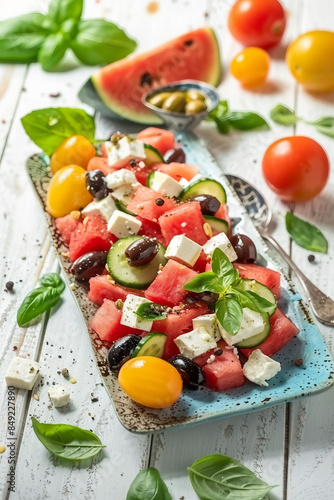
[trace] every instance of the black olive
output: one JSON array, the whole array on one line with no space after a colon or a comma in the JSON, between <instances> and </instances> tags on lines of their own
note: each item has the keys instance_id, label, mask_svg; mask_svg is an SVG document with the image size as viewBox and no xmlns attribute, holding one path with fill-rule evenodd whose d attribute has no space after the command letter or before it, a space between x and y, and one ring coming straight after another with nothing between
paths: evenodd
<instances>
[{"instance_id":1,"label":"black olive","mask_svg":"<svg viewBox=\"0 0 334 500\"><path fill-rule=\"evenodd\" d=\"M71 273L74 274L76 279L81 280L87 280L93 277L102 273L105 267L107 259L108 251L92 251L80 257L74 261L70 269Z\"/></svg>"},{"instance_id":2,"label":"black olive","mask_svg":"<svg viewBox=\"0 0 334 500\"><path fill-rule=\"evenodd\" d=\"M143 266L147 264L152 261L159 251L159 245L156 239L145 237L136 240L129 245L125 251L125 254L128 259L129 265L133 267L138 267Z\"/></svg>"},{"instance_id":3,"label":"black olive","mask_svg":"<svg viewBox=\"0 0 334 500\"><path fill-rule=\"evenodd\" d=\"M257 253L256 248L252 240L247 236L243 234L236 234L229 239L238 257L238 262L245 263L254 263L257 257Z\"/></svg>"},{"instance_id":4,"label":"black olive","mask_svg":"<svg viewBox=\"0 0 334 500\"><path fill-rule=\"evenodd\" d=\"M180 374L182 378L184 387L193 390L198 390L199 386L205 384L205 377L203 372L200 366L195 362L189 358L181 355L177 355L172 357L167 361L170 363L177 369Z\"/></svg>"},{"instance_id":5,"label":"black olive","mask_svg":"<svg viewBox=\"0 0 334 500\"><path fill-rule=\"evenodd\" d=\"M211 195L203 194L190 198L190 200L199 202L201 207L201 211L203 215L214 216L219 209L221 204L217 198Z\"/></svg>"},{"instance_id":6,"label":"black olive","mask_svg":"<svg viewBox=\"0 0 334 500\"><path fill-rule=\"evenodd\" d=\"M87 189L90 193L94 197L99 200L104 198L108 195L109 191L106 182L106 178L102 171L98 170L92 170L86 172L86 183Z\"/></svg>"},{"instance_id":7,"label":"black olive","mask_svg":"<svg viewBox=\"0 0 334 500\"><path fill-rule=\"evenodd\" d=\"M186 156L184 150L180 148L176 148L178 149L171 149L167 151L164 155L164 160L166 163L170 163L174 162L179 163L185 163L186 159Z\"/></svg>"},{"instance_id":8,"label":"black olive","mask_svg":"<svg viewBox=\"0 0 334 500\"><path fill-rule=\"evenodd\" d=\"M111 370L118 370L131 356L142 337L136 334L129 334L115 341L111 347L108 353L108 365Z\"/></svg>"}]
</instances>

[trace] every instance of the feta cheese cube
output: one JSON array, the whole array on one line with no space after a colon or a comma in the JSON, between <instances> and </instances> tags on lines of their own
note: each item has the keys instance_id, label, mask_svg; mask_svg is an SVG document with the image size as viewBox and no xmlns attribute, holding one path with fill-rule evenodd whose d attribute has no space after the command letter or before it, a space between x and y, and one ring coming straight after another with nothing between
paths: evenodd
<instances>
[{"instance_id":1,"label":"feta cheese cube","mask_svg":"<svg viewBox=\"0 0 334 500\"><path fill-rule=\"evenodd\" d=\"M183 189L188 186L189 182L188 180L182 177L179 181L179 183L182 187Z\"/></svg>"},{"instance_id":2,"label":"feta cheese cube","mask_svg":"<svg viewBox=\"0 0 334 500\"><path fill-rule=\"evenodd\" d=\"M162 172L156 171L154 174L153 179L151 184L151 188L155 191L159 192L166 196L171 197L178 197L183 190L182 185L177 181L168 175Z\"/></svg>"},{"instance_id":3,"label":"feta cheese cube","mask_svg":"<svg viewBox=\"0 0 334 500\"><path fill-rule=\"evenodd\" d=\"M165 257L170 258L188 266L192 267L195 263L199 257L202 250L201 246L184 235L177 235L173 237L168 246L165 253Z\"/></svg>"},{"instance_id":4,"label":"feta cheese cube","mask_svg":"<svg viewBox=\"0 0 334 500\"><path fill-rule=\"evenodd\" d=\"M107 175L106 178L106 183L108 188L114 190L118 189L122 186L127 185L137 184L137 180L135 174L131 171L123 168L123 169L118 170Z\"/></svg>"},{"instance_id":5,"label":"feta cheese cube","mask_svg":"<svg viewBox=\"0 0 334 500\"><path fill-rule=\"evenodd\" d=\"M178 336L174 341L178 347L181 354L192 359L200 355L205 353L211 349L217 347L217 343L206 329L202 327L197 327L192 331L188 333Z\"/></svg>"},{"instance_id":6,"label":"feta cheese cube","mask_svg":"<svg viewBox=\"0 0 334 500\"><path fill-rule=\"evenodd\" d=\"M233 247L228 238L224 232L223 232L211 238L203 245L203 249L206 254L212 256L213 252L214 252L215 248L220 248L224 252L231 262L237 260L237 255Z\"/></svg>"},{"instance_id":7,"label":"feta cheese cube","mask_svg":"<svg viewBox=\"0 0 334 500\"><path fill-rule=\"evenodd\" d=\"M100 200L95 200L87 205L82 211L82 214L86 216L94 213L99 215L104 218L108 221L116 209L116 206L114 201L110 195Z\"/></svg>"},{"instance_id":8,"label":"feta cheese cube","mask_svg":"<svg viewBox=\"0 0 334 500\"><path fill-rule=\"evenodd\" d=\"M218 321L218 327L220 331L221 335L228 345L232 346L238 343L254 336L258 334L263 331L264 327L264 322L261 314L248 308L243 308L243 316L240 329L238 333L233 336L228 333L222 326Z\"/></svg>"},{"instance_id":9,"label":"feta cheese cube","mask_svg":"<svg viewBox=\"0 0 334 500\"><path fill-rule=\"evenodd\" d=\"M107 154L108 160L108 165L116 167L121 167L125 165L132 159L139 159L146 160L146 155L143 142L136 140L131 141L128 137L125 136L118 141L117 144L113 144L109 141L105 141L105 146Z\"/></svg>"},{"instance_id":10,"label":"feta cheese cube","mask_svg":"<svg viewBox=\"0 0 334 500\"><path fill-rule=\"evenodd\" d=\"M129 185L124 185L112 192L111 195L114 199L119 201L123 204L126 205L132 200L134 193L135 189L140 185L138 182L137 184Z\"/></svg>"},{"instance_id":11,"label":"feta cheese cube","mask_svg":"<svg viewBox=\"0 0 334 500\"><path fill-rule=\"evenodd\" d=\"M13 386L19 389L23 389L30 390L32 389L38 377L40 367L39 363L31 360L19 357L14 357L11 362L6 372L5 377L6 382L8 386Z\"/></svg>"},{"instance_id":12,"label":"feta cheese cube","mask_svg":"<svg viewBox=\"0 0 334 500\"><path fill-rule=\"evenodd\" d=\"M149 303L150 301L142 297L136 296L138 295L128 294L124 303L122 311L121 324L132 328L139 329L149 332L152 327L153 321L145 320L141 319L135 312L139 306L145 303Z\"/></svg>"},{"instance_id":13,"label":"feta cheese cube","mask_svg":"<svg viewBox=\"0 0 334 500\"><path fill-rule=\"evenodd\" d=\"M54 407L60 407L64 406L69 403L70 397L70 392L68 389L61 385L54 385L56 386L52 386L48 391L48 394L51 401Z\"/></svg>"},{"instance_id":14,"label":"feta cheese cube","mask_svg":"<svg viewBox=\"0 0 334 500\"><path fill-rule=\"evenodd\" d=\"M200 316L197 317L192 320L194 330L195 328L201 327L205 328L216 341L218 341L221 337L220 331L218 327L216 314L212 313L214 314L207 314Z\"/></svg>"},{"instance_id":15,"label":"feta cheese cube","mask_svg":"<svg viewBox=\"0 0 334 500\"><path fill-rule=\"evenodd\" d=\"M268 383L265 381L270 379L276 375L281 369L281 364L278 362L263 354L260 349L257 349L252 352L247 361L244 365L243 368L244 375L247 379L256 384L267 387Z\"/></svg>"},{"instance_id":16,"label":"feta cheese cube","mask_svg":"<svg viewBox=\"0 0 334 500\"><path fill-rule=\"evenodd\" d=\"M126 213L119 210L115 210L109 220L108 225L108 231L115 235L118 238L122 238L130 236L137 234L141 227L141 222L134 217Z\"/></svg>"},{"instance_id":17,"label":"feta cheese cube","mask_svg":"<svg viewBox=\"0 0 334 500\"><path fill-rule=\"evenodd\" d=\"M193 184L200 180L204 180L207 178L203 175L201 174L197 174L188 182L188 186L189 185Z\"/></svg>"}]
</instances>

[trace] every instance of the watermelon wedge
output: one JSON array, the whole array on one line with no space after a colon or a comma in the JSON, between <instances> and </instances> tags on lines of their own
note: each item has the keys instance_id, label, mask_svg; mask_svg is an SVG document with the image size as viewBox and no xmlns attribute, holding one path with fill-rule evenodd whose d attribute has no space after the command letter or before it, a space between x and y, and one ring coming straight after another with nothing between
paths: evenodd
<instances>
[{"instance_id":1,"label":"watermelon wedge","mask_svg":"<svg viewBox=\"0 0 334 500\"><path fill-rule=\"evenodd\" d=\"M219 82L221 73L221 66L219 48L214 32L208 27L203 27L178 37L151 51L110 64L102 68L91 77L91 82L100 98L109 110L131 121L148 124L158 124L162 121L151 111L146 108L140 99L151 90L171 82L187 79L200 80L216 86ZM86 102L84 89L79 94L80 98Z\"/></svg>"}]
</instances>

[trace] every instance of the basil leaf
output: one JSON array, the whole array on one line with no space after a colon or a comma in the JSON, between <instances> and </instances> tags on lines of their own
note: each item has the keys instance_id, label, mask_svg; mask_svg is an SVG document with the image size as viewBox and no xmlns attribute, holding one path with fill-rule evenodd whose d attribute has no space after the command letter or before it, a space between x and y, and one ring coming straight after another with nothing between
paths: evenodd
<instances>
[{"instance_id":1,"label":"basil leaf","mask_svg":"<svg viewBox=\"0 0 334 500\"><path fill-rule=\"evenodd\" d=\"M281 104L278 104L272 109L270 113L270 117L274 122L278 124L287 126L292 125L294 125L300 118L297 117L294 112L287 107Z\"/></svg>"},{"instance_id":2,"label":"basil leaf","mask_svg":"<svg viewBox=\"0 0 334 500\"><path fill-rule=\"evenodd\" d=\"M4 20L0 22L0 63L31 63L37 61L38 53L46 37L51 32L50 23L44 15L37 13L32 13Z\"/></svg>"},{"instance_id":3,"label":"basil leaf","mask_svg":"<svg viewBox=\"0 0 334 500\"><path fill-rule=\"evenodd\" d=\"M225 499L234 500L261 500L273 487L256 477L254 473L238 461L232 458L218 454L213 454L199 459L192 464L188 469L191 483L195 491L201 500L221 500Z\"/></svg>"},{"instance_id":4,"label":"basil leaf","mask_svg":"<svg viewBox=\"0 0 334 500\"><path fill-rule=\"evenodd\" d=\"M83 0L51 0L49 5L48 14L51 19L59 26L65 21L69 18L73 18L78 20L81 18L83 7Z\"/></svg>"},{"instance_id":5,"label":"basil leaf","mask_svg":"<svg viewBox=\"0 0 334 500\"><path fill-rule=\"evenodd\" d=\"M246 307L254 311L262 313L265 312L272 314L276 311L276 304L274 304L254 292L249 290L245 290L241 288L236 287L232 288L230 293L237 295L239 301L243 309Z\"/></svg>"},{"instance_id":6,"label":"basil leaf","mask_svg":"<svg viewBox=\"0 0 334 500\"><path fill-rule=\"evenodd\" d=\"M267 122L261 116L256 113L252 112L242 112L239 111L235 112L230 112L228 115L228 122L231 127L237 130L244 131L258 129L260 128L264 130L270 128Z\"/></svg>"},{"instance_id":7,"label":"basil leaf","mask_svg":"<svg viewBox=\"0 0 334 500\"><path fill-rule=\"evenodd\" d=\"M32 421L33 429L37 437L48 450L55 455L66 460L73 461L80 461L97 455L104 446L96 435L89 431L76 426L61 424L46 424L38 422L36 418L32 417Z\"/></svg>"},{"instance_id":8,"label":"basil leaf","mask_svg":"<svg viewBox=\"0 0 334 500\"><path fill-rule=\"evenodd\" d=\"M215 308L215 312L218 320L225 330L231 335L236 335L240 329L241 324L243 316L242 308L238 300L232 295L229 294L224 297L219 299L216 303Z\"/></svg>"},{"instance_id":9,"label":"basil leaf","mask_svg":"<svg viewBox=\"0 0 334 500\"><path fill-rule=\"evenodd\" d=\"M157 469L150 467L149 468L142 470L135 478L131 484L126 497L126 500L172 500L171 496L169 493L166 485L162 479Z\"/></svg>"},{"instance_id":10,"label":"basil leaf","mask_svg":"<svg viewBox=\"0 0 334 500\"><path fill-rule=\"evenodd\" d=\"M238 271L236 274L232 264L225 253L221 249L217 248L213 251L212 260L212 271L216 274L223 279L223 284L226 286L233 283L238 276Z\"/></svg>"},{"instance_id":11,"label":"basil leaf","mask_svg":"<svg viewBox=\"0 0 334 500\"><path fill-rule=\"evenodd\" d=\"M81 21L78 26L78 31L77 35L71 44L71 48L78 59L83 63L87 65L101 65L111 63L125 57L131 53L137 46L136 42L128 37L123 30L119 28L114 24L101 19L89 20Z\"/></svg>"},{"instance_id":12,"label":"basil leaf","mask_svg":"<svg viewBox=\"0 0 334 500\"><path fill-rule=\"evenodd\" d=\"M229 110L228 102L226 100L224 101L220 101L217 107L208 114L207 120L210 121L214 121L220 133L224 134L228 133L230 128L228 123L227 114Z\"/></svg>"},{"instance_id":13,"label":"basil leaf","mask_svg":"<svg viewBox=\"0 0 334 500\"><path fill-rule=\"evenodd\" d=\"M23 117L21 121L24 128L29 137L49 156L53 153L58 146L67 138L78 134L82 135L92 142L94 140L95 128L94 118L81 109L77 108L46 108L33 111Z\"/></svg>"},{"instance_id":14,"label":"basil leaf","mask_svg":"<svg viewBox=\"0 0 334 500\"><path fill-rule=\"evenodd\" d=\"M166 311L164 311L164 307L160 305L151 302L149 303L144 303L139 306L135 312L141 319L148 320L161 320L166 319L167 315Z\"/></svg>"},{"instance_id":15,"label":"basil leaf","mask_svg":"<svg viewBox=\"0 0 334 500\"><path fill-rule=\"evenodd\" d=\"M202 293L200 292L208 291L216 293L220 293L225 290L220 280L217 275L213 272L209 271L204 273L199 274L183 286L184 289L190 291L197 293Z\"/></svg>"},{"instance_id":16,"label":"basil leaf","mask_svg":"<svg viewBox=\"0 0 334 500\"><path fill-rule=\"evenodd\" d=\"M50 287L38 287L33 290L26 296L18 310L17 315L17 322L19 326L23 326L27 323L55 305L60 299L60 294L58 290L54 288Z\"/></svg>"},{"instance_id":17,"label":"basil leaf","mask_svg":"<svg viewBox=\"0 0 334 500\"><path fill-rule=\"evenodd\" d=\"M327 253L328 248L328 244L326 239L319 229L315 226L304 220L296 216L291 212L287 212L285 220L286 224L286 228L292 239L301 247L311 251L318 252Z\"/></svg>"},{"instance_id":18,"label":"basil leaf","mask_svg":"<svg viewBox=\"0 0 334 500\"><path fill-rule=\"evenodd\" d=\"M43 275L41 279L39 281L41 286L44 287L51 287L55 288L58 292L60 294L64 291L65 287L65 284L61 277L58 273L48 273L44 275Z\"/></svg>"},{"instance_id":19,"label":"basil leaf","mask_svg":"<svg viewBox=\"0 0 334 500\"><path fill-rule=\"evenodd\" d=\"M306 122L314 126L317 131L323 134L332 138L334 138L334 117L328 116L329 117L324 117L312 122Z\"/></svg>"},{"instance_id":20,"label":"basil leaf","mask_svg":"<svg viewBox=\"0 0 334 500\"><path fill-rule=\"evenodd\" d=\"M42 67L43 71L51 71L61 60L65 54L68 47L68 42L63 33L59 31L58 33L50 34L45 40L38 54L38 60Z\"/></svg>"}]
</instances>

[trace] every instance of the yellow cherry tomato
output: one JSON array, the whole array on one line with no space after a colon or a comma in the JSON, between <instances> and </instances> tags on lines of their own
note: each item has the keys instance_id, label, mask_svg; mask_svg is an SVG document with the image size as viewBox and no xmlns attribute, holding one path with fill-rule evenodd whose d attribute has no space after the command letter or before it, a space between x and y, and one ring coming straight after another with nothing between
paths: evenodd
<instances>
[{"instance_id":1,"label":"yellow cherry tomato","mask_svg":"<svg viewBox=\"0 0 334 500\"><path fill-rule=\"evenodd\" d=\"M170 406L178 400L181 394L183 386L182 378L176 368L166 361L156 357L150 356L142 356L133 358L126 362L121 368L119 375L119 382L124 392L133 400L145 406L153 408L165 408Z\"/></svg>"},{"instance_id":2,"label":"yellow cherry tomato","mask_svg":"<svg viewBox=\"0 0 334 500\"><path fill-rule=\"evenodd\" d=\"M77 165L86 169L90 159L97 155L95 148L89 140L83 136L79 135L76 135L64 140L51 156L50 164L51 172L54 174L61 168L68 165Z\"/></svg>"},{"instance_id":3,"label":"yellow cherry tomato","mask_svg":"<svg viewBox=\"0 0 334 500\"><path fill-rule=\"evenodd\" d=\"M243 86L248 87L253 87L261 85L266 80L270 66L270 57L266 51L257 47L248 47L241 52L231 61L230 70L233 76L240 81Z\"/></svg>"},{"instance_id":4,"label":"yellow cherry tomato","mask_svg":"<svg viewBox=\"0 0 334 500\"><path fill-rule=\"evenodd\" d=\"M93 200L93 198L86 188L86 172L82 167L75 165L69 165L58 170L52 178L49 185L47 196L47 211L55 218L64 216L68 214L72 211L82 209Z\"/></svg>"},{"instance_id":5,"label":"yellow cherry tomato","mask_svg":"<svg viewBox=\"0 0 334 500\"><path fill-rule=\"evenodd\" d=\"M293 42L289 46L286 53L286 62L292 74L298 82L304 86L308 90L315 92L328 92L334 89L334 32L324 31L311 31L300 36Z\"/></svg>"}]
</instances>

